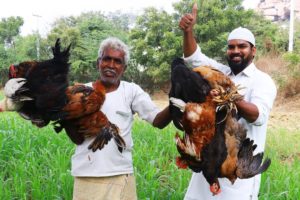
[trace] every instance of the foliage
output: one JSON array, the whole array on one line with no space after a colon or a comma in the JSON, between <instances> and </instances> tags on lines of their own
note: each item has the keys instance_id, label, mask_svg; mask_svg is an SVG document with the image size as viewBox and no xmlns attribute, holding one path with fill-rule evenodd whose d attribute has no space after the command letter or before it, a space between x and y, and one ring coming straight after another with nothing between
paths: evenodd
<instances>
[{"instance_id":1,"label":"foliage","mask_svg":"<svg viewBox=\"0 0 300 200\"><path fill-rule=\"evenodd\" d=\"M248 28L252 31L255 36L256 40L256 45L258 52L258 56L263 56L267 54L278 55L282 52L284 52L287 50L288 42L288 32L278 24L272 23L271 21L264 19L264 17L260 15L256 14L254 14L248 26Z\"/></svg>"},{"instance_id":2,"label":"foliage","mask_svg":"<svg viewBox=\"0 0 300 200\"><path fill-rule=\"evenodd\" d=\"M162 87L170 82L170 64L175 57L182 56L182 32L178 26L179 21L183 14L190 13L194 0L182 0L173 4L175 12L171 14L151 7L146 9L138 16L128 13L117 12L105 14L98 12L87 12L77 16L63 17L54 22L50 31L46 38L42 38L37 32L26 36L20 36L19 31L24 19L17 17L11 17L0 21L0 85L6 81L7 73L7 67L12 63L37 59L37 40L40 44L40 59L47 59L52 56L51 49L57 38L61 38L64 47L71 43L71 56L70 61L72 66L70 80L74 82L88 82L97 78L98 74L96 67L97 52L100 41L109 36L118 37L131 47L131 60L124 76L125 80L136 82L149 91ZM205 1L199 0L197 22L194 28L195 37L203 52L210 57L215 58L225 63L226 41L230 31L239 26L247 27L256 35L256 44L258 51L256 60L268 54L279 56L288 49L288 31L282 27L286 24L276 24L266 20L252 10L246 10L241 6L242 0L231 0L221 1L217 0ZM300 21L295 21L295 53L300 53Z\"/></svg>"},{"instance_id":3,"label":"foliage","mask_svg":"<svg viewBox=\"0 0 300 200\"><path fill-rule=\"evenodd\" d=\"M246 25L251 21L251 17L255 14L250 10L244 10L241 4L243 2L240 0L228 0L226 1L212 0L210 1L202 1L202 6L198 7L197 21L194 27L194 34L197 42L199 42L202 50L205 54L212 58L219 57L224 57L225 49L227 42L227 37L229 33L235 28L240 26L247 27ZM175 6L179 13L177 17L181 17L185 13L190 13L194 1L184 0L179 2Z\"/></svg>"},{"instance_id":4,"label":"foliage","mask_svg":"<svg viewBox=\"0 0 300 200\"><path fill-rule=\"evenodd\" d=\"M23 24L24 22L22 18L20 17L9 17L7 18L2 18L0 22L0 77L5 77L4 79L2 78L0 80L0 86L6 81L7 73L7 66L9 66L9 64L13 63L14 58L17 51L15 44L13 40L16 36L18 36L20 32L20 28Z\"/></svg>"},{"instance_id":5,"label":"foliage","mask_svg":"<svg viewBox=\"0 0 300 200\"><path fill-rule=\"evenodd\" d=\"M300 19L296 19L294 23L294 29L295 27L294 36L294 52L300 54Z\"/></svg>"},{"instance_id":6,"label":"foliage","mask_svg":"<svg viewBox=\"0 0 300 200\"><path fill-rule=\"evenodd\" d=\"M145 87L153 86L154 85L159 86L169 81L170 77L170 64L172 60L175 56L180 56L181 48L181 36L176 35L175 29L177 29L177 23L179 22L173 20L171 15L164 11L159 11L154 8L147 8L142 15L137 18L136 25L131 31L129 36L132 49L132 58L140 68L136 67L135 69L143 72L143 82L139 83Z\"/></svg>"},{"instance_id":7,"label":"foliage","mask_svg":"<svg viewBox=\"0 0 300 200\"><path fill-rule=\"evenodd\" d=\"M20 28L23 24L24 22L22 18L20 17L9 17L7 18L2 18L0 24L0 43L2 43L6 45L13 45L13 37L17 36L20 32Z\"/></svg>"},{"instance_id":8,"label":"foliage","mask_svg":"<svg viewBox=\"0 0 300 200\"><path fill-rule=\"evenodd\" d=\"M291 52L283 54L283 58L287 63L286 69L287 68L285 75L286 75L286 78L284 86L280 89L283 91L279 91L286 97L290 97L300 94L300 78L299 80L300 74L300 55L296 53L292 53Z\"/></svg>"},{"instance_id":9,"label":"foliage","mask_svg":"<svg viewBox=\"0 0 300 200\"><path fill-rule=\"evenodd\" d=\"M48 40L54 42L58 37L66 44L72 44L71 57L72 70L71 71L71 80L74 81L85 82L93 80L97 78L96 67L97 54L99 42L109 36L114 36L126 41L126 36L118 25L115 24L100 12L87 12L89 13L84 13L77 17L70 17L58 19L54 24L52 30L48 36Z\"/></svg>"}]
</instances>

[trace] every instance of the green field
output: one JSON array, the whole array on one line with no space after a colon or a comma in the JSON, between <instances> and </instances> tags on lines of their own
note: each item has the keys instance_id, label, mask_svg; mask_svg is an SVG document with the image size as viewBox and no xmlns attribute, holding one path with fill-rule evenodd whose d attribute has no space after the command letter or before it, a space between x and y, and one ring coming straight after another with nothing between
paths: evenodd
<instances>
[{"instance_id":1,"label":"green field","mask_svg":"<svg viewBox=\"0 0 300 200\"><path fill-rule=\"evenodd\" d=\"M40 129L32 126L30 122L24 120L15 113L0 113L0 143L1 147L0 160L0 199L6 200L15 199L51 200L56 199L72 199L73 178L70 174L70 159L75 147L69 140L65 133L56 134L50 126ZM177 200L183 199L191 174L189 170L178 170L173 160L177 154L175 143L173 138L176 131L173 125L169 125L166 129L162 130L154 128L137 119L133 128L133 135L135 144L134 155L135 174L137 179L137 187L139 199L162 200L172 199ZM260 199L287 199L294 200L299 198L300 194L299 188L300 180L300 132L288 132L283 129L269 130L266 151L266 155L272 159L272 163L270 168L263 176Z\"/></svg>"}]
</instances>

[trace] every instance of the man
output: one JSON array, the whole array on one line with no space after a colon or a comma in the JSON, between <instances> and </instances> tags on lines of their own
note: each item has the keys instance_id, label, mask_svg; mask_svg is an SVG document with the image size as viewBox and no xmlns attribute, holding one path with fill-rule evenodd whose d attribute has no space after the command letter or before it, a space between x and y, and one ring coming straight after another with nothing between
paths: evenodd
<instances>
[{"instance_id":1,"label":"man","mask_svg":"<svg viewBox=\"0 0 300 200\"><path fill-rule=\"evenodd\" d=\"M181 19L179 25L183 32L183 48L185 61L194 67L205 65L209 65L218 69L230 77L236 84L240 84L244 89L239 92L244 96L244 100L236 102L238 113L241 118L239 121L247 130L247 136L254 140L257 145L255 153L264 151L264 147L266 138L267 123L270 111L276 96L276 87L270 76L257 69L253 61L256 51L254 35L248 29L240 27L232 31L229 35L227 43L227 59L229 67L218 62L208 57L202 53L194 38L193 31L193 27L196 21L197 7L195 2L191 14L184 15ZM215 199L230 200L241 200L258 199L258 195L260 183L260 175L254 177L249 179L239 179L232 185L228 179L224 178L220 178L221 193L212 197L209 186L202 173L193 173L185 198L187 200L194 200L198 199L205 200Z\"/></svg>"},{"instance_id":2,"label":"man","mask_svg":"<svg viewBox=\"0 0 300 200\"><path fill-rule=\"evenodd\" d=\"M123 42L116 38L108 38L101 43L98 54L98 59L97 63L100 74L100 78L106 89L106 99L101 109L106 115L111 122L117 125L126 144L126 149L121 153L119 152L115 142L111 141L101 150L94 152L88 149L89 144L93 141L93 138L86 139L82 145L78 145L72 159L72 174L75 178L74 185L73 200L79 200L101 199L110 200L132 200L137 199L135 181L133 174L132 152L133 144L131 132L134 114L136 113L143 119L150 123L155 127L162 128L166 126L171 120L168 106L161 113L151 100L148 94L143 91L138 85L120 80L127 66L129 58L129 52L128 48Z\"/></svg>"}]
</instances>

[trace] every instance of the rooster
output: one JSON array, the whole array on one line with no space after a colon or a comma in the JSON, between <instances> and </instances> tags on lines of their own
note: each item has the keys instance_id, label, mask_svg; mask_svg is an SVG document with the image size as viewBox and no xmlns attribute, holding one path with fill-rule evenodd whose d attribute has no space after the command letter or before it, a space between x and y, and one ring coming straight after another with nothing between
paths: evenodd
<instances>
[{"instance_id":1,"label":"rooster","mask_svg":"<svg viewBox=\"0 0 300 200\"><path fill-rule=\"evenodd\" d=\"M256 147L251 139L246 138L246 130L237 122L236 115L236 109L234 101L243 98L237 93L238 89L229 78L217 70L207 67L199 67L192 70L185 66L184 61L180 58L176 58L171 65L171 82L172 84L169 96L170 98L170 109L174 124L178 128L185 131L182 139L177 132L175 137L177 148L180 156L176 158L176 163L179 168L189 168L195 172L202 172L210 186L210 190L214 196L221 192L220 186L218 180L219 177L226 177L233 183L237 178L249 178L265 171L270 166L270 160L268 159L262 164L263 153L253 155L253 152Z\"/></svg>"},{"instance_id":2,"label":"rooster","mask_svg":"<svg viewBox=\"0 0 300 200\"><path fill-rule=\"evenodd\" d=\"M61 52L60 41L59 38L52 49L53 53L53 58L45 61L31 61L23 62L17 65L11 65L9 69L9 80L6 84L4 89L6 98L0 102L0 110L5 111L17 111L23 117L39 127L45 127L50 121L54 121L54 128L57 133L64 129L72 141L76 144L80 144L88 137L96 137L89 147L94 151L103 148L113 137L121 152L125 147L125 143L123 139L119 134L119 130L117 126L111 123L107 118L100 110L105 98L105 88L100 81L94 82L92 87L80 84L69 86L68 81L68 74L70 66L69 62L70 50L70 45Z\"/></svg>"}]
</instances>

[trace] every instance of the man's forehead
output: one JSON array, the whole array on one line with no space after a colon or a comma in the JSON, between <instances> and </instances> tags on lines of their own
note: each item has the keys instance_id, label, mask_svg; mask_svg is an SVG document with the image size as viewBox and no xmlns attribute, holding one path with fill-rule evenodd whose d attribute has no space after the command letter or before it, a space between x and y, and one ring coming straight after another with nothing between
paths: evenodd
<instances>
[{"instance_id":1,"label":"man's forehead","mask_svg":"<svg viewBox=\"0 0 300 200\"><path fill-rule=\"evenodd\" d=\"M125 54L124 51L118 49L110 48L106 48L103 52L103 56L107 56L109 55L111 57L124 57Z\"/></svg>"},{"instance_id":2,"label":"man's forehead","mask_svg":"<svg viewBox=\"0 0 300 200\"><path fill-rule=\"evenodd\" d=\"M229 45L236 45L245 44L249 44L249 42L245 40L239 39L232 39L234 40L230 40L226 43Z\"/></svg>"}]
</instances>

